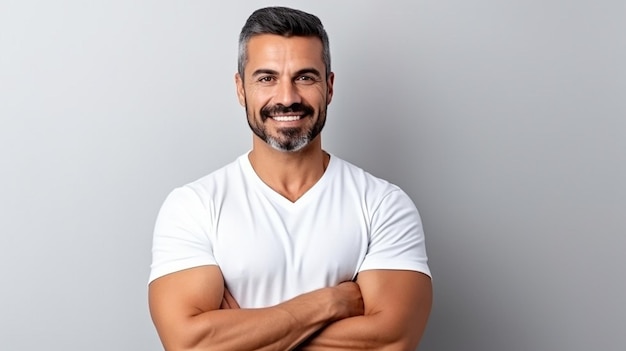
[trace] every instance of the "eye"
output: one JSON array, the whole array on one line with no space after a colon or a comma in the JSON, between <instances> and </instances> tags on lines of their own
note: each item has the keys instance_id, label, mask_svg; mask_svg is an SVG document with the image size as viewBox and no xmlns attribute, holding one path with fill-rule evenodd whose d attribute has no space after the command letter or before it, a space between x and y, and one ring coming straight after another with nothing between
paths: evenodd
<instances>
[{"instance_id":1,"label":"eye","mask_svg":"<svg viewBox=\"0 0 626 351\"><path fill-rule=\"evenodd\" d=\"M261 76L258 80L258 82L263 83L269 83L275 80L273 76Z\"/></svg>"},{"instance_id":2,"label":"eye","mask_svg":"<svg viewBox=\"0 0 626 351\"><path fill-rule=\"evenodd\" d=\"M317 81L314 77L307 75L301 75L303 76L299 76L296 78L296 82L303 84L312 84L316 82Z\"/></svg>"}]
</instances>

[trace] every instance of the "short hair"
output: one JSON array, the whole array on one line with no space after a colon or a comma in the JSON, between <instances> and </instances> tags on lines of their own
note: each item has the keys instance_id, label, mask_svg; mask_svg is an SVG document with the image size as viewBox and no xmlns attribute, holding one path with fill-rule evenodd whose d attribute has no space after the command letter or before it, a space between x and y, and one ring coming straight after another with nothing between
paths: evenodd
<instances>
[{"instance_id":1,"label":"short hair","mask_svg":"<svg viewBox=\"0 0 626 351\"><path fill-rule=\"evenodd\" d=\"M323 46L322 57L326 70L326 78L331 73L331 65L329 41L327 34L320 19L316 16L303 11L285 7L266 7L254 11L247 20L242 29L239 38L238 71L243 80L244 76L244 69L248 59L248 43L251 38L257 35L266 34L271 34L280 35L285 37L300 36L305 36L318 37L321 41Z\"/></svg>"}]
</instances>

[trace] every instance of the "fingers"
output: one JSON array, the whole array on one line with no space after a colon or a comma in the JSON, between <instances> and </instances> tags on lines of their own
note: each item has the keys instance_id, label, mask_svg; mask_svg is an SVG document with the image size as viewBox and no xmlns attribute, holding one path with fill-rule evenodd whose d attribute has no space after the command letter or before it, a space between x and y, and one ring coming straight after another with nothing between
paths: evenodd
<instances>
[{"instance_id":1,"label":"fingers","mask_svg":"<svg viewBox=\"0 0 626 351\"><path fill-rule=\"evenodd\" d=\"M220 309L231 309L226 300L226 299L223 298L220 306Z\"/></svg>"},{"instance_id":2,"label":"fingers","mask_svg":"<svg viewBox=\"0 0 626 351\"><path fill-rule=\"evenodd\" d=\"M226 289L224 291L224 295L220 308L223 309L240 309L240 306L229 291L230 290Z\"/></svg>"},{"instance_id":3,"label":"fingers","mask_svg":"<svg viewBox=\"0 0 626 351\"><path fill-rule=\"evenodd\" d=\"M336 286L335 288L338 293L338 303L342 308L344 312L344 316L349 317L363 315L364 313L364 304L359 285L353 282L343 282Z\"/></svg>"}]
</instances>

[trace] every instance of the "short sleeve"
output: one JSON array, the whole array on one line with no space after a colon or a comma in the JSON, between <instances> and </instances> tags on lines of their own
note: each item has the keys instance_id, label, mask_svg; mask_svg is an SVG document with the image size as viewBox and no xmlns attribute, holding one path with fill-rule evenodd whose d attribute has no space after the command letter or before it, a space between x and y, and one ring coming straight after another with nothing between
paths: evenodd
<instances>
[{"instance_id":1,"label":"short sleeve","mask_svg":"<svg viewBox=\"0 0 626 351\"><path fill-rule=\"evenodd\" d=\"M212 227L210 213L192 188L188 187L182 187L174 190L169 194L160 209L155 225L153 237L151 272L149 279L149 283L160 277L177 271L205 265L216 265L208 230Z\"/></svg>"},{"instance_id":2,"label":"short sleeve","mask_svg":"<svg viewBox=\"0 0 626 351\"><path fill-rule=\"evenodd\" d=\"M421 272L431 277L431 273L427 263L424 233L421 218L414 204L407 194L397 187L385 196L374 210L371 220L369 244L367 253L359 271L378 269L411 270Z\"/></svg>"}]
</instances>

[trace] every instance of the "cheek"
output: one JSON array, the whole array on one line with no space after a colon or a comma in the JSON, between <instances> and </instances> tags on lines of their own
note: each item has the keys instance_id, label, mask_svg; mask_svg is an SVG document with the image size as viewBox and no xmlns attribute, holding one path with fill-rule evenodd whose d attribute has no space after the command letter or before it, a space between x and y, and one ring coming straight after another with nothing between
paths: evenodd
<instances>
[{"instance_id":1,"label":"cheek","mask_svg":"<svg viewBox=\"0 0 626 351\"><path fill-rule=\"evenodd\" d=\"M325 101L327 103L329 99L330 93L329 95L329 91L326 86L321 86L316 89L315 95L316 93L316 101L318 101L320 105L324 105Z\"/></svg>"},{"instance_id":2,"label":"cheek","mask_svg":"<svg viewBox=\"0 0 626 351\"><path fill-rule=\"evenodd\" d=\"M319 88L315 87L302 87L298 89L297 93L299 96L302 103L314 108L316 108L324 102L325 96Z\"/></svg>"},{"instance_id":3,"label":"cheek","mask_svg":"<svg viewBox=\"0 0 626 351\"><path fill-rule=\"evenodd\" d=\"M246 91L245 97L247 105L250 108L259 109L270 103L271 99L271 95L263 89L259 89L251 88Z\"/></svg>"}]
</instances>

